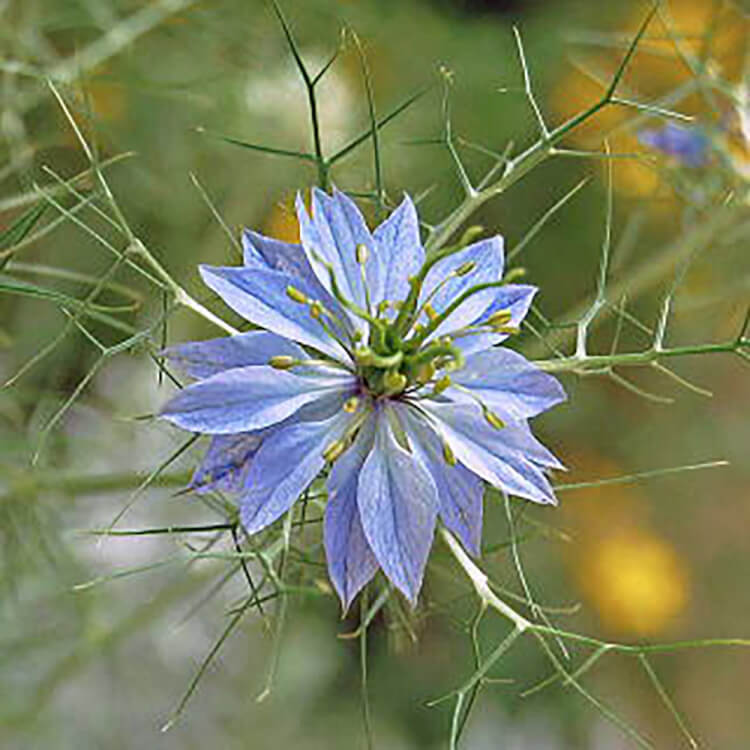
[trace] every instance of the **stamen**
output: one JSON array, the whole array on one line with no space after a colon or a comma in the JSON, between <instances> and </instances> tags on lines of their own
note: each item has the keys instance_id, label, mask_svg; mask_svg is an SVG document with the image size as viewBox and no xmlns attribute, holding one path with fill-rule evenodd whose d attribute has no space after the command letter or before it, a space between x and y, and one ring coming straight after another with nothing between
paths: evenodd
<instances>
[{"instance_id":1,"label":"stamen","mask_svg":"<svg viewBox=\"0 0 750 750\"><path fill-rule=\"evenodd\" d=\"M408 383L407 377L401 373L391 370L386 373L383 379L383 383L385 390L383 395L394 395L402 392L406 387Z\"/></svg>"},{"instance_id":2,"label":"stamen","mask_svg":"<svg viewBox=\"0 0 750 750\"><path fill-rule=\"evenodd\" d=\"M353 396L346 401L342 407L345 412L350 414L356 412L359 406L360 400L357 396Z\"/></svg>"},{"instance_id":3,"label":"stamen","mask_svg":"<svg viewBox=\"0 0 750 750\"><path fill-rule=\"evenodd\" d=\"M297 361L293 357L286 355L277 355L272 357L271 357L268 363L273 369L286 370L292 368Z\"/></svg>"},{"instance_id":4,"label":"stamen","mask_svg":"<svg viewBox=\"0 0 750 750\"><path fill-rule=\"evenodd\" d=\"M438 314L430 303L426 303L423 307L424 312L431 321L436 319L438 316Z\"/></svg>"},{"instance_id":5,"label":"stamen","mask_svg":"<svg viewBox=\"0 0 750 750\"><path fill-rule=\"evenodd\" d=\"M492 326L506 326L512 319L512 312L506 308L495 312L486 320L486 324Z\"/></svg>"},{"instance_id":6,"label":"stamen","mask_svg":"<svg viewBox=\"0 0 750 750\"><path fill-rule=\"evenodd\" d=\"M305 294L295 287L289 284L286 289L286 293L289 298L298 303L303 304L308 304L309 298Z\"/></svg>"},{"instance_id":7,"label":"stamen","mask_svg":"<svg viewBox=\"0 0 750 750\"><path fill-rule=\"evenodd\" d=\"M336 440L329 444L324 450L322 455L325 461L329 463L333 463L342 455L346 448L346 443L341 440Z\"/></svg>"},{"instance_id":8,"label":"stamen","mask_svg":"<svg viewBox=\"0 0 750 750\"><path fill-rule=\"evenodd\" d=\"M484 408L483 412L485 420L494 428L499 430L504 428L506 425L495 413L488 409Z\"/></svg>"},{"instance_id":9,"label":"stamen","mask_svg":"<svg viewBox=\"0 0 750 750\"><path fill-rule=\"evenodd\" d=\"M450 376L446 374L441 377L436 383L433 389L433 394L439 395L452 385L452 381Z\"/></svg>"},{"instance_id":10,"label":"stamen","mask_svg":"<svg viewBox=\"0 0 750 750\"><path fill-rule=\"evenodd\" d=\"M450 275L456 277L461 277L465 276L474 271L477 267L476 261L467 261L454 270Z\"/></svg>"},{"instance_id":11,"label":"stamen","mask_svg":"<svg viewBox=\"0 0 750 750\"><path fill-rule=\"evenodd\" d=\"M451 466L455 466L457 462L455 455L449 444L444 440L442 444L443 453L443 457L446 462Z\"/></svg>"}]
</instances>

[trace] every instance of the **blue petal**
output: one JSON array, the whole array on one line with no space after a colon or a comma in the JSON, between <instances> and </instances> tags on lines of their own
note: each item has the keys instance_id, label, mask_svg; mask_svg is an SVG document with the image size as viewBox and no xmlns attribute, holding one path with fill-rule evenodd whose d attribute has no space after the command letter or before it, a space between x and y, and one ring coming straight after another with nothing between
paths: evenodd
<instances>
[{"instance_id":1,"label":"blue petal","mask_svg":"<svg viewBox=\"0 0 750 750\"><path fill-rule=\"evenodd\" d=\"M496 312L507 309L511 314L511 318L507 325L511 327L519 327L526 316L538 289L534 286L509 284L496 289L496 296L491 305L475 320L471 324L476 326ZM491 333L479 333L456 338L454 344L467 356L472 353L488 349L500 343L508 338L509 334Z\"/></svg>"},{"instance_id":2,"label":"blue petal","mask_svg":"<svg viewBox=\"0 0 750 750\"><path fill-rule=\"evenodd\" d=\"M405 196L402 202L381 225L375 229L374 234L378 256L383 260L383 287L373 294L373 302L378 303L385 299L394 302L406 299L410 288L408 278L417 274L424 262L425 254L420 237L418 216L414 205L409 196Z\"/></svg>"},{"instance_id":3,"label":"blue petal","mask_svg":"<svg viewBox=\"0 0 750 750\"><path fill-rule=\"evenodd\" d=\"M436 403L421 401L420 405L433 419L433 425L450 447L457 459L469 469L491 484L512 494L540 503L557 504L551 485L543 472L542 467L563 468L557 459L533 437L525 423L510 424L500 430L491 427L484 418L481 410L476 404Z\"/></svg>"},{"instance_id":4,"label":"blue petal","mask_svg":"<svg viewBox=\"0 0 750 750\"><path fill-rule=\"evenodd\" d=\"M420 590L426 563L432 541L438 508L437 488L430 474L419 457L405 450L396 440L389 423L388 405L380 405L375 415L375 443L360 472L358 486L358 503L361 521L368 542L386 576L414 605Z\"/></svg>"},{"instance_id":5,"label":"blue petal","mask_svg":"<svg viewBox=\"0 0 750 750\"><path fill-rule=\"evenodd\" d=\"M675 158L687 167L699 167L704 165L708 162L710 142L706 134L697 129L683 127L672 122L668 122L665 126L658 130L646 129L639 131L638 138L640 142Z\"/></svg>"},{"instance_id":6,"label":"blue petal","mask_svg":"<svg viewBox=\"0 0 750 750\"><path fill-rule=\"evenodd\" d=\"M451 375L453 382L468 389L504 422L514 422L532 417L565 400L565 392L557 379L539 369L519 354L507 348L495 348L468 356L464 367ZM465 401L468 395L457 388L449 388L445 395L453 400Z\"/></svg>"},{"instance_id":7,"label":"blue petal","mask_svg":"<svg viewBox=\"0 0 750 750\"><path fill-rule=\"evenodd\" d=\"M258 431L225 435L216 435L212 437L207 451L191 482L191 488L200 493L215 490L231 493L239 492L243 487L252 459L257 452L263 439L264 431Z\"/></svg>"},{"instance_id":8,"label":"blue petal","mask_svg":"<svg viewBox=\"0 0 750 750\"><path fill-rule=\"evenodd\" d=\"M424 419L413 409L403 404L397 407L414 453L419 456L429 471L437 488L440 509L439 514L446 527L457 535L467 549L476 556L480 556L484 487L480 477L458 462L452 466L446 462L439 437Z\"/></svg>"},{"instance_id":9,"label":"blue petal","mask_svg":"<svg viewBox=\"0 0 750 750\"><path fill-rule=\"evenodd\" d=\"M460 295L478 284L500 281L503 272L504 256L502 236L495 236L470 245L436 263L427 274L420 297L420 304L427 300L434 291L431 303L436 312L440 313ZM432 337L439 336L461 328L478 319L494 301L499 288L489 288L472 295L453 312L438 328ZM463 265L470 262L477 264L474 270L462 276L450 278L450 274Z\"/></svg>"},{"instance_id":10,"label":"blue petal","mask_svg":"<svg viewBox=\"0 0 750 750\"><path fill-rule=\"evenodd\" d=\"M348 610L353 599L372 578L379 567L378 563L364 535L357 503L357 490L360 471L371 449L374 437L374 424L371 418L361 429L354 443L333 466L327 485L329 497L325 513L324 538L329 575L341 600L344 611Z\"/></svg>"},{"instance_id":11,"label":"blue petal","mask_svg":"<svg viewBox=\"0 0 750 750\"><path fill-rule=\"evenodd\" d=\"M370 257L365 267L367 281L371 288L378 289L381 285L380 261L375 252L375 242L358 208L346 195L335 190L332 198L315 187L312 194L312 220L308 215L301 198L297 198L297 210L302 242L314 270L320 280L329 290L328 273L322 262L330 264L342 293L347 299L364 308L366 301L360 266L357 260L357 245L362 244L367 247ZM360 328L362 322L356 321Z\"/></svg>"},{"instance_id":12,"label":"blue petal","mask_svg":"<svg viewBox=\"0 0 750 750\"><path fill-rule=\"evenodd\" d=\"M267 364L272 356L285 355L304 360L308 358L306 352L292 342L275 334L263 331L254 331L206 341L186 343L167 348L163 353L173 365L192 377L203 379L232 368Z\"/></svg>"},{"instance_id":13,"label":"blue petal","mask_svg":"<svg viewBox=\"0 0 750 750\"><path fill-rule=\"evenodd\" d=\"M245 483L246 491L240 498L240 519L248 533L255 533L272 523L288 510L299 496L326 465L322 453L330 443L340 438L353 416L340 409L333 416L321 421L294 423L274 431L262 444L252 462Z\"/></svg>"},{"instance_id":14,"label":"blue petal","mask_svg":"<svg viewBox=\"0 0 750 750\"><path fill-rule=\"evenodd\" d=\"M303 279L279 272L250 268L219 267L201 266L200 271L204 281L210 288L220 295L226 304L250 322L281 336L314 348L338 360L346 362L350 360L344 348L325 333L320 322L312 317L308 306L294 301L287 294L288 287L292 286L312 299L316 299L317 288Z\"/></svg>"},{"instance_id":15,"label":"blue petal","mask_svg":"<svg viewBox=\"0 0 750 750\"><path fill-rule=\"evenodd\" d=\"M254 366L228 370L184 388L164 406L161 416L189 431L213 434L228 434L255 430L280 422L294 413L304 405L320 399L328 394L349 391L355 382L353 376L328 369L308 376L300 376L287 371L280 371L269 366Z\"/></svg>"}]
</instances>

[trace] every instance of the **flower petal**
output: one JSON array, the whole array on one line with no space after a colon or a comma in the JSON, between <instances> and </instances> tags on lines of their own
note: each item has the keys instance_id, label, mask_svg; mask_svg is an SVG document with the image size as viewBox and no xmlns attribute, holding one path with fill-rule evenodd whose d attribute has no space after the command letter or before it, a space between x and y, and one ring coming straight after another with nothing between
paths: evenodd
<instances>
[{"instance_id":1,"label":"flower petal","mask_svg":"<svg viewBox=\"0 0 750 750\"><path fill-rule=\"evenodd\" d=\"M450 374L453 382L468 389L504 422L513 422L535 416L567 398L565 392L557 379L539 369L519 354L507 348L496 348L473 354L467 358L464 367ZM444 393L449 399L463 401L472 396L453 387Z\"/></svg>"},{"instance_id":2,"label":"flower petal","mask_svg":"<svg viewBox=\"0 0 750 750\"><path fill-rule=\"evenodd\" d=\"M371 290L381 288L381 263L375 252L375 242L356 204L343 193L335 189L332 197L315 187L312 192L312 220L308 214L299 195L297 199L297 210L302 242L315 273L326 288L330 289L327 271L323 264L327 263L331 266L342 293L347 299L363 308L367 306L360 265L357 260L357 245L366 245L370 256L365 266L366 279ZM358 327L362 327L362 321L353 318Z\"/></svg>"},{"instance_id":3,"label":"flower petal","mask_svg":"<svg viewBox=\"0 0 750 750\"><path fill-rule=\"evenodd\" d=\"M372 419L376 419L374 445L360 472L357 498L361 521L367 540L386 576L414 605L420 590L425 567L432 541L438 508L437 488L430 474L419 457L405 450L396 440L389 423L387 405L380 405Z\"/></svg>"},{"instance_id":4,"label":"flower petal","mask_svg":"<svg viewBox=\"0 0 750 750\"><path fill-rule=\"evenodd\" d=\"M341 600L344 611L348 610L353 599L372 578L379 567L378 562L367 541L362 527L357 500L357 490L360 471L371 449L374 438L374 423L371 418L364 424L352 446L335 462L327 484L329 497L325 512L324 539L329 575Z\"/></svg>"},{"instance_id":5,"label":"flower petal","mask_svg":"<svg viewBox=\"0 0 750 750\"><path fill-rule=\"evenodd\" d=\"M491 484L512 494L545 504L557 504L552 488L541 467L563 468L556 458L534 438L525 423L510 424L498 431L486 422L479 406L472 404L441 403L421 401L419 406L433 418L433 425L450 447L457 459L469 469Z\"/></svg>"},{"instance_id":6,"label":"flower petal","mask_svg":"<svg viewBox=\"0 0 750 750\"><path fill-rule=\"evenodd\" d=\"M306 352L292 342L275 334L263 331L250 332L199 342L190 342L166 348L163 353L173 365L192 377L202 379L233 368L267 364L272 356L285 355L304 360L308 358Z\"/></svg>"},{"instance_id":7,"label":"flower petal","mask_svg":"<svg viewBox=\"0 0 750 750\"><path fill-rule=\"evenodd\" d=\"M477 325L496 312L503 310L507 310L512 314L507 326L519 328L527 313L539 288L533 286L508 284L497 289L495 298L492 303L471 325ZM472 353L488 349L506 340L510 334L494 333L490 332L468 335L456 338L453 343L467 356Z\"/></svg>"},{"instance_id":8,"label":"flower petal","mask_svg":"<svg viewBox=\"0 0 750 750\"><path fill-rule=\"evenodd\" d=\"M373 234L377 247L377 253L383 264L383 282L380 289L373 291L373 300L376 304L384 300L394 302L406 299L410 288L408 278L415 275L424 263L425 253L421 242L417 212L411 198L407 194L401 203L390 215L387 219L376 228Z\"/></svg>"},{"instance_id":9,"label":"flower petal","mask_svg":"<svg viewBox=\"0 0 750 750\"><path fill-rule=\"evenodd\" d=\"M198 493L216 490L232 493L239 492L243 486L253 457L257 452L263 439L264 431L250 432L213 436L201 463L193 476L190 487Z\"/></svg>"},{"instance_id":10,"label":"flower petal","mask_svg":"<svg viewBox=\"0 0 750 750\"><path fill-rule=\"evenodd\" d=\"M437 488L441 519L448 529L454 532L472 554L479 556L481 543L484 486L479 476L458 462L451 466L445 459L439 436L417 411L407 405L398 405L397 408L406 433L409 437L413 452L418 455L429 471Z\"/></svg>"},{"instance_id":11,"label":"flower petal","mask_svg":"<svg viewBox=\"0 0 750 750\"><path fill-rule=\"evenodd\" d=\"M291 285L312 299L316 299L317 288L303 279L276 271L267 271L253 268L217 267L201 266L200 271L204 281L213 290L220 295L226 304L250 322L281 336L314 348L340 361L348 362L349 358L344 348L325 333L320 322L312 317L308 307L293 300L287 295L287 290Z\"/></svg>"},{"instance_id":12,"label":"flower petal","mask_svg":"<svg viewBox=\"0 0 750 750\"><path fill-rule=\"evenodd\" d=\"M298 497L320 472L326 464L322 453L329 444L340 437L353 417L340 409L333 416L320 421L294 423L276 430L263 441L251 464L245 483L246 491L239 499L241 521L248 533L252 534L271 524L290 508Z\"/></svg>"},{"instance_id":13,"label":"flower petal","mask_svg":"<svg viewBox=\"0 0 750 750\"><path fill-rule=\"evenodd\" d=\"M470 245L436 263L427 274L420 297L420 305L434 293L430 303L437 313L443 312L456 298L476 285L489 282L499 282L502 276L504 262L503 239L499 235ZM498 293L498 288L489 288L469 296L436 330L430 338L442 335L461 328L477 320L494 301ZM475 263L474 269L464 275L451 277L451 273L468 263Z\"/></svg>"},{"instance_id":14,"label":"flower petal","mask_svg":"<svg viewBox=\"0 0 750 750\"><path fill-rule=\"evenodd\" d=\"M305 405L332 393L348 392L356 382L353 376L327 369L308 376L300 376L287 371L280 371L269 366L252 366L228 370L186 387L173 397L163 408L161 416L187 430L211 434L227 434L255 430L280 422Z\"/></svg>"}]
</instances>

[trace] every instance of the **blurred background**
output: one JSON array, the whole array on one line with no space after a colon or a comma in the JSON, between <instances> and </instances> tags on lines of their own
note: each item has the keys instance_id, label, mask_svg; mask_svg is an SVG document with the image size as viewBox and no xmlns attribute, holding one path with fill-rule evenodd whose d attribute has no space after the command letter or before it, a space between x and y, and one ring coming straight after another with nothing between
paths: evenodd
<instances>
[{"instance_id":1,"label":"blurred background","mask_svg":"<svg viewBox=\"0 0 750 750\"><path fill-rule=\"evenodd\" d=\"M181 492L205 445L149 418L174 389L151 355L162 343L214 337L218 331L190 312L178 311L161 327L165 298L131 267L123 266L102 281L100 319L87 317L85 330L70 324L71 298L84 299L113 263L101 239L122 250L125 240L89 205L81 207L61 181L70 180L81 196L93 196L88 161L45 78L55 79L79 127L96 151L128 224L181 285L229 320L235 320L200 287L197 263L237 263L237 251L205 200L204 193L234 236L245 225L289 241L297 235L290 201L317 179L311 164L231 144L221 137L296 151L312 148L306 95L274 11L261 0L4 0L0 5L0 389L0 748L362 748L358 641L340 637L357 628L357 612L344 619L327 583L314 527L303 538L311 553L293 562L292 577L319 593L290 597L272 692L259 703L274 656L273 606L249 613L221 646L175 726L160 732L248 588L234 561L190 557L204 546L231 552L231 538L177 533L98 538L85 530L153 528L218 523L219 510ZM732 354L705 354L669 363L680 377L714 393L709 397L654 371L626 373L644 396L605 377L563 377L571 399L536 422L537 431L571 469L559 482L576 483L719 460L730 466L560 492L560 509L519 508L520 549L528 584L558 626L608 641L646 642L750 636L748 367ZM356 30L367 56L379 116L386 115L417 91L429 90L380 130L387 196L420 195L422 218L436 224L462 197L453 164L443 144L442 66L450 70L453 127L471 175L476 181L511 140L519 150L539 136L525 97L511 26L519 25L539 103L553 125L596 101L649 8L646 2L435 0L290 0L283 5L305 61L313 72L327 64L347 28ZM694 168L643 144L637 130L662 128L662 120L624 106L610 106L565 140L570 152L598 151L606 134L614 159L612 299L650 328L682 258L691 257L675 297L668 338L671 345L729 341L738 335L750 298L747 210L736 209L703 244L693 241L748 184L746 89L748 8L728 0L680 0L664 4L669 23L655 19L624 77L620 95L694 115L707 140L705 161ZM377 748L446 748L451 704L426 705L459 685L474 669L468 627L476 609L457 568L437 544L418 611L394 605L378 615L369 631L369 686ZM531 239L515 261L541 289L537 305L547 320L570 321L595 286L605 221L604 161L573 154L551 159L472 218L516 247L545 212L585 177L588 183ZM617 749L635 745L574 691L556 684L525 698L520 694L549 675L549 664L533 642L514 648L482 689L462 740L465 749ZM696 738L710 748L749 748L750 650L714 647L655 656L653 664ZM610 654L587 674L585 684L660 748L689 746L636 658ZM331 155L370 127L359 59L350 36L318 87L323 152ZM502 501L486 497L485 566L498 583L520 593ZM331 175L337 186L357 193L373 190L372 149L367 142L337 163ZM624 351L647 347L650 334L626 323L617 335ZM502 639L507 624L488 615L479 634L486 650ZM608 352L617 326L610 320L592 332L591 351ZM120 354L114 348L130 330L152 328L151 340ZM531 356L545 358L550 351L527 330L517 344ZM548 342L568 351L571 330L550 329Z\"/></svg>"}]
</instances>

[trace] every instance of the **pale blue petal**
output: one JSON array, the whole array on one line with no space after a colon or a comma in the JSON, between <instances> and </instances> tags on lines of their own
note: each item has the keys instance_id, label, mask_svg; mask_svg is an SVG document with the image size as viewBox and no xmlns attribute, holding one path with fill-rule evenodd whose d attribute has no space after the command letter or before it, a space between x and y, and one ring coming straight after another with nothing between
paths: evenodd
<instances>
[{"instance_id":1,"label":"pale blue petal","mask_svg":"<svg viewBox=\"0 0 750 750\"><path fill-rule=\"evenodd\" d=\"M504 422L512 422L532 417L565 400L565 392L557 379L539 369L519 354L507 348L496 348L473 354L467 358L464 367L451 374L453 382L468 389ZM468 396L462 390L451 387L444 393L449 399L464 401Z\"/></svg>"},{"instance_id":2,"label":"pale blue petal","mask_svg":"<svg viewBox=\"0 0 750 750\"><path fill-rule=\"evenodd\" d=\"M425 279L420 297L420 304L429 298L435 292L430 302L437 313L441 313L459 296L473 287L484 283L500 281L503 273L504 257L502 236L495 236L470 245L438 262L429 271ZM489 288L470 296L440 325L431 338L462 328L478 319L494 301L499 288ZM470 262L477 264L474 270L465 275L451 278L450 274L463 265Z\"/></svg>"},{"instance_id":3,"label":"pale blue petal","mask_svg":"<svg viewBox=\"0 0 750 750\"><path fill-rule=\"evenodd\" d=\"M162 354L168 358L171 364L192 377L203 379L232 368L267 364L272 356L284 355L303 360L308 359L306 352L292 342L275 334L263 331L249 332L206 341L185 343L167 348Z\"/></svg>"},{"instance_id":4,"label":"pale blue petal","mask_svg":"<svg viewBox=\"0 0 750 750\"><path fill-rule=\"evenodd\" d=\"M421 401L419 405L433 418L433 425L447 442L458 460L468 468L494 486L502 489L511 494L526 498L539 503L556 504L556 497L541 467L561 468L561 465L547 449L535 440L524 423L509 425L498 431L486 422L480 408L475 404L437 403Z\"/></svg>"},{"instance_id":5,"label":"pale blue petal","mask_svg":"<svg viewBox=\"0 0 750 750\"><path fill-rule=\"evenodd\" d=\"M312 291L310 296L322 302L325 307L330 310L345 324L348 331L353 333L353 328L348 325L348 317L339 304L317 277L301 245L287 243L267 237L253 231L244 229L242 239L245 266L265 270L277 271L304 280Z\"/></svg>"},{"instance_id":6,"label":"pale blue petal","mask_svg":"<svg viewBox=\"0 0 750 750\"><path fill-rule=\"evenodd\" d=\"M292 286L315 300L316 289L306 281L277 271L267 271L251 268L218 267L200 266L200 272L206 284L223 298L225 303L243 317L258 326L284 337L314 348L340 361L349 362L349 357L344 348L325 333L320 322L312 317L308 306L294 301L287 294L288 287Z\"/></svg>"},{"instance_id":7,"label":"pale blue petal","mask_svg":"<svg viewBox=\"0 0 750 750\"><path fill-rule=\"evenodd\" d=\"M419 457L407 451L397 442L390 426L387 414L389 407L381 404L377 407L375 443L360 472L358 486L358 503L362 525L368 542L386 576L412 603L416 603L433 537L438 508L437 488L430 474Z\"/></svg>"},{"instance_id":8,"label":"pale blue petal","mask_svg":"<svg viewBox=\"0 0 750 750\"><path fill-rule=\"evenodd\" d=\"M508 284L503 286L496 290L496 296L491 305L475 320L471 324L476 325L487 319L491 315L501 310L508 310L511 314L511 318L507 325L511 327L519 327L524 319L538 290L536 286ZM456 338L453 343L467 356L472 353L488 349L510 338L508 334L490 333L480 333Z\"/></svg>"},{"instance_id":9,"label":"pale blue petal","mask_svg":"<svg viewBox=\"0 0 750 750\"><path fill-rule=\"evenodd\" d=\"M211 438L209 447L191 481L191 488L200 493L215 490L231 493L239 492L243 487L252 459L259 449L265 433L264 431L258 431L225 435L216 435Z\"/></svg>"},{"instance_id":10,"label":"pale blue petal","mask_svg":"<svg viewBox=\"0 0 750 750\"><path fill-rule=\"evenodd\" d=\"M305 405L332 393L349 392L356 381L353 376L328 369L315 375L300 376L288 371L280 371L269 366L255 366L228 370L184 388L164 406L161 416L187 430L210 434L227 434L256 430L282 421Z\"/></svg>"},{"instance_id":11,"label":"pale blue petal","mask_svg":"<svg viewBox=\"0 0 750 750\"><path fill-rule=\"evenodd\" d=\"M440 509L439 515L446 527L457 535L466 548L474 555L479 556L481 543L484 486L479 476L458 462L453 466L446 462L440 438L419 413L408 405L397 405L397 409L403 426L410 439L412 450L423 462L429 471L437 488Z\"/></svg>"},{"instance_id":12,"label":"pale blue petal","mask_svg":"<svg viewBox=\"0 0 750 750\"><path fill-rule=\"evenodd\" d=\"M377 247L377 252L383 263L383 287L373 294L373 301L377 304L385 299L392 302L405 300L410 290L408 279L418 273L425 260L425 253L421 242L417 212L411 199L407 194L402 202L381 225L376 228L373 234Z\"/></svg>"},{"instance_id":13,"label":"pale blue petal","mask_svg":"<svg viewBox=\"0 0 750 750\"><path fill-rule=\"evenodd\" d=\"M325 512L324 539L329 575L341 600L344 611L348 610L353 599L372 578L379 567L378 562L367 541L361 524L357 499L357 490L360 471L372 447L374 436L374 420L369 419L361 429L352 446L335 462L327 483L328 501Z\"/></svg>"},{"instance_id":14,"label":"pale blue petal","mask_svg":"<svg viewBox=\"0 0 750 750\"><path fill-rule=\"evenodd\" d=\"M240 518L245 529L251 534L261 530L284 514L324 467L323 452L330 443L339 439L352 419L352 415L340 410L333 416L321 421L294 423L276 430L263 441L251 464L245 483L246 490L240 498Z\"/></svg>"}]
</instances>

